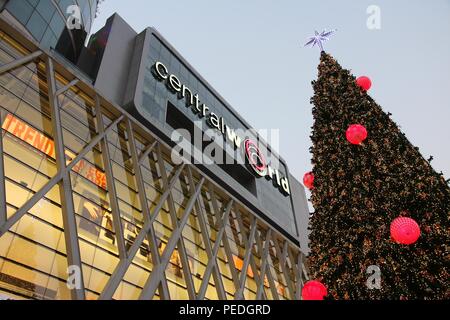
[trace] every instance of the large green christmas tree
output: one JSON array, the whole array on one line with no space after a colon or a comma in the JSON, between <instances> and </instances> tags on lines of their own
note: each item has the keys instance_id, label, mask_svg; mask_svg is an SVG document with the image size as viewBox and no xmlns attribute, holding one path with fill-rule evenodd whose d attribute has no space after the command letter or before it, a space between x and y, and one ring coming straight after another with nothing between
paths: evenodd
<instances>
[{"instance_id":1,"label":"large green christmas tree","mask_svg":"<svg viewBox=\"0 0 450 320\"><path fill-rule=\"evenodd\" d=\"M368 94L356 84L356 78L347 70L343 69L332 56L322 51L318 71L318 80L312 82L314 90L313 103L312 161L315 180L311 198L315 210L310 222L310 244L311 252L309 258L311 277L324 283L328 289L328 299L450 299L450 289L448 266L450 261L448 250L449 241L450 189L442 174L438 174L407 139L394 122ZM412 217L420 226L421 234L416 243L409 245L398 244L390 237L390 223L399 216ZM352 124L361 124L367 129L368 137L361 145L354 145L346 140L346 130ZM366 283L369 276L367 269L371 264L381 269L381 289L369 289Z\"/></svg>"}]
</instances>

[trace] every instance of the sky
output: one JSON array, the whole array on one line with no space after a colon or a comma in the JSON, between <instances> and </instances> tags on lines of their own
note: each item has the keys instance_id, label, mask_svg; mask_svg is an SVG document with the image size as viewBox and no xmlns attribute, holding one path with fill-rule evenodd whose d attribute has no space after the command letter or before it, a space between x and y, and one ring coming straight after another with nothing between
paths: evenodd
<instances>
[{"instance_id":1,"label":"sky","mask_svg":"<svg viewBox=\"0 0 450 320\"><path fill-rule=\"evenodd\" d=\"M184 57L255 129L280 129L280 154L286 161L292 174L301 182L304 173L311 170L310 137L313 122L310 99L313 94L311 81L317 78L317 67L319 60L319 49L302 47L308 37L314 34L314 30L337 29L336 33L325 45L325 50L334 56L343 67L351 70L355 76L365 75L371 78L373 84L369 93L385 112L389 112L413 145L417 146L425 158L433 155L432 165L438 172L442 171L447 180L450 175L450 0L338 0L229 0L225 1L195 0L156 1L152 0L107 0L99 7L99 14L93 26L94 32L103 26L107 18L117 11L138 33L150 26L156 28ZM379 28L368 28L367 21L374 22L373 11L366 13L370 5L378 6L380 19L371 25Z\"/></svg>"}]
</instances>

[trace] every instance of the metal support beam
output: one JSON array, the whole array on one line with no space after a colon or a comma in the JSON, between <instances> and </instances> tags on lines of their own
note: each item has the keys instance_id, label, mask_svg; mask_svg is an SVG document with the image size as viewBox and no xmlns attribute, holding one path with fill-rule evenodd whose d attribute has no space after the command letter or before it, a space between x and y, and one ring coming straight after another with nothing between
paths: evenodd
<instances>
[{"instance_id":1,"label":"metal support beam","mask_svg":"<svg viewBox=\"0 0 450 320\"><path fill-rule=\"evenodd\" d=\"M296 260L291 251L288 251L289 258L292 263L292 267L296 278L295 291L295 299L300 300L301 294L302 283L301 268L301 252L299 252Z\"/></svg>"},{"instance_id":2,"label":"metal support beam","mask_svg":"<svg viewBox=\"0 0 450 320\"><path fill-rule=\"evenodd\" d=\"M273 277L272 271L271 270L269 266L268 272L266 274L269 282L269 286L271 290L274 300L280 300L278 289L276 286L275 281L275 280Z\"/></svg>"},{"instance_id":3,"label":"metal support beam","mask_svg":"<svg viewBox=\"0 0 450 320\"><path fill-rule=\"evenodd\" d=\"M166 200L171 190L177 181L178 178L184 168L184 163L178 167L174 175L168 188L164 192L160 198L156 206L153 210L148 221L144 223L144 226L136 237L134 242L129 251L126 259L119 262L99 298L101 300L106 300L111 299L115 292L118 286L122 280L127 270L133 259L143 242L149 231L150 227L156 219Z\"/></svg>"},{"instance_id":4,"label":"metal support beam","mask_svg":"<svg viewBox=\"0 0 450 320\"><path fill-rule=\"evenodd\" d=\"M75 79L63 87L56 91L55 96L58 97L59 95L64 93L73 86L77 84L80 81L77 79Z\"/></svg>"},{"instance_id":5,"label":"metal support beam","mask_svg":"<svg viewBox=\"0 0 450 320\"><path fill-rule=\"evenodd\" d=\"M287 272L285 276L287 284L292 296L291 295L292 299L295 299L296 291L294 285L295 279L291 279L293 275L295 277L295 273L293 274L292 274L288 268L287 263L289 256L289 245L287 241L285 241L283 247L283 253L282 251L283 259L283 263L284 269ZM293 270L295 269L292 265L295 265L295 260L292 260L294 264L291 264Z\"/></svg>"},{"instance_id":6,"label":"metal support beam","mask_svg":"<svg viewBox=\"0 0 450 320\"><path fill-rule=\"evenodd\" d=\"M143 300L147 300L153 297L161 280L165 275L165 271L170 260L172 254L180 239L182 240L182 231L186 224L190 214L194 206L196 199L199 195L203 184L206 178L202 177L197 186L194 194L190 198L187 204L181 220L180 221L177 228L173 231L172 235L167 244L162 255L161 260L161 264L153 270L142 291L139 299Z\"/></svg>"},{"instance_id":7,"label":"metal support beam","mask_svg":"<svg viewBox=\"0 0 450 320\"><path fill-rule=\"evenodd\" d=\"M270 241L272 233L272 229L268 229L264 243L264 247L263 251L261 255L261 263L262 261L260 272L260 278L261 280L258 286L256 294L256 300L260 300L265 293L264 292L264 281L266 276L266 272L268 264L268 258L270 245Z\"/></svg>"},{"instance_id":8,"label":"metal support beam","mask_svg":"<svg viewBox=\"0 0 450 320\"><path fill-rule=\"evenodd\" d=\"M141 165L145 158L148 157L148 156L152 150L153 150L157 143L156 139L152 144L148 145L144 151L142 151L142 152L138 159L138 165Z\"/></svg>"},{"instance_id":9,"label":"metal support beam","mask_svg":"<svg viewBox=\"0 0 450 320\"><path fill-rule=\"evenodd\" d=\"M233 205L233 200L230 200L227 205L223 217L219 217L221 226L217 234L216 240L212 252L211 256L209 258L208 264L205 270L204 277L203 281L199 290L197 297L198 300L203 300L205 296L207 288L208 288L209 280L212 271L215 269L216 273L218 273L217 258L220 247L221 242L223 237L226 236L225 232L225 228L226 222L229 218L230 211ZM226 299L226 293L224 290L224 298L218 298L222 299Z\"/></svg>"},{"instance_id":10,"label":"metal support beam","mask_svg":"<svg viewBox=\"0 0 450 320\"><path fill-rule=\"evenodd\" d=\"M255 263L253 255L250 255L250 266L253 271L253 273L254 279L257 284L261 282L260 276L257 271L258 269L256 263ZM243 230L245 229L243 220L241 215L237 213L236 218L236 220L238 227L239 230ZM252 248L252 244L249 244L246 238L242 237L243 241L244 247L248 247ZM258 243L259 235L260 234L256 233L254 238L256 239L256 244L258 248ZM259 249L257 250L262 250L262 247Z\"/></svg>"},{"instance_id":11,"label":"metal support beam","mask_svg":"<svg viewBox=\"0 0 450 320\"><path fill-rule=\"evenodd\" d=\"M292 249L291 251L288 244L286 241L285 248L285 254L284 252L286 259L286 263L290 262L291 264L292 272L291 274L293 278L289 279L291 280L295 295L294 295L293 299L299 299L300 289L299 281L300 277L300 268L298 264L297 265L298 257L296 258L292 253Z\"/></svg>"},{"instance_id":12,"label":"metal support beam","mask_svg":"<svg viewBox=\"0 0 450 320\"><path fill-rule=\"evenodd\" d=\"M178 250L183 268L182 269L186 284L188 293L190 299L195 299L196 294L195 289L190 270L189 260L188 259L184 242L181 236L177 244ZM168 178L160 145L158 144L156 148L157 163L160 169L162 181L165 189L168 184ZM170 191L168 198L169 213L170 215L173 230L175 230L179 225L178 219L172 194ZM191 195L194 191L194 185L190 185ZM188 171L191 171L190 167L188 167Z\"/></svg>"},{"instance_id":13,"label":"metal support beam","mask_svg":"<svg viewBox=\"0 0 450 320\"><path fill-rule=\"evenodd\" d=\"M241 271L240 278L240 286L235 295L235 300L240 300L244 298L243 293L247 275L247 271L249 266L252 250L254 240L256 231L257 223L256 218L252 218L252 221L250 231L247 242L246 247L246 252L244 258L243 267ZM242 228L240 232L243 232ZM256 272L255 270L254 275Z\"/></svg>"},{"instance_id":14,"label":"metal support beam","mask_svg":"<svg viewBox=\"0 0 450 320\"><path fill-rule=\"evenodd\" d=\"M5 181L5 170L4 163L3 142L3 129L0 129L1 133L0 138L0 226L1 226L6 222L7 218L6 196ZM3 123L2 118L0 112L0 124L2 124Z\"/></svg>"},{"instance_id":15,"label":"metal support beam","mask_svg":"<svg viewBox=\"0 0 450 320\"><path fill-rule=\"evenodd\" d=\"M12 61L8 63L1 66L0 67L0 75L11 70L21 66L32 61L42 55L44 53L43 52L39 50L37 51L32 53L28 55Z\"/></svg>"},{"instance_id":16,"label":"metal support beam","mask_svg":"<svg viewBox=\"0 0 450 320\"><path fill-rule=\"evenodd\" d=\"M274 244L277 256L278 256L278 260L282 273L282 277L284 277L287 287L292 299L294 299L295 295L294 289L290 280L289 274L287 269L286 266L284 254L285 255L287 242L285 242L282 252L278 243L277 239L274 239Z\"/></svg>"},{"instance_id":17,"label":"metal support beam","mask_svg":"<svg viewBox=\"0 0 450 320\"><path fill-rule=\"evenodd\" d=\"M234 287L235 285L235 290L238 290L240 286L239 280L239 276L236 269L233 258L233 254L230 246L228 236L226 233L226 227L229 222L229 219L222 221L219 217L221 217L221 211L220 211L214 191L214 187L211 183L209 188L210 192L212 206L216 217L218 217L218 226L219 230L223 227L225 229L225 233L222 239L223 245L224 245L224 249L228 262L233 281ZM219 224L224 223L221 225Z\"/></svg>"},{"instance_id":18,"label":"metal support beam","mask_svg":"<svg viewBox=\"0 0 450 320\"><path fill-rule=\"evenodd\" d=\"M58 100L55 94L56 84L54 73L53 62L51 58L47 56L46 63L46 74L47 78L49 103L51 112L52 128L54 140L57 171L63 173L59 182L59 186L61 206L64 229L65 242L67 253L67 262L68 266L76 266L82 271L82 267L75 214L73 200L73 195L69 175L66 169L65 150L63 140L62 125L60 116L60 112ZM84 300L85 298L83 277L81 276L79 287L71 290L72 299L77 300Z\"/></svg>"},{"instance_id":19,"label":"metal support beam","mask_svg":"<svg viewBox=\"0 0 450 320\"><path fill-rule=\"evenodd\" d=\"M310 280L308 273L305 267L304 263L302 263L301 268L302 266L303 275L304 277L307 281Z\"/></svg>"},{"instance_id":20,"label":"metal support beam","mask_svg":"<svg viewBox=\"0 0 450 320\"><path fill-rule=\"evenodd\" d=\"M150 221L150 210L147 203L147 199L145 193L145 189L144 182L137 154L137 149L132 126L131 122L128 118L126 121L126 127L128 139L130 145L132 160L133 167L139 192L138 193L139 198L141 204L144 223ZM157 242L156 235L154 229L153 224L149 224L149 231L147 237L149 243L150 251L152 258L153 265L158 266L160 263L160 257L157 246ZM170 297L168 286L166 281L161 281L160 287L159 289L161 299L169 299ZM156 144L156 140L150 148L146 149L151 151Z\"/></svg>"},{"instance_id":21,"label":"metal support beam","mask_svg":"<svg viewBox=\"0 0 450 320\"><path fill-rule=\"evenodd\" d=\"M107 189L109 197L113 218L113 224L116 236L119 254L119 258L122 260L126 259L127 255L125 244L122 222L120 216L120 209L119 209L115 184L110 158L108 143L105 136L100 142L102 158L104 166L106 177ZM98 95L95 96L95 101L96 119L98 127L99 134L104 134L104 125L103 121L101 108L100 99Z\"/></svg>"},{"instance_id":22,"label":"metal support beam","mask_svg":"<svg viewBox=\"0 0 450 320\"><path fill-rule=\"evenodd\" d=\"M221 301L226 299L226 294L223 286L222 277L220 276L216 258L217 257L213 255L210 237L208 230L204 211L201 204L202 196L201 198L201 194L197 199L195 205L202 238L208 258L208 265L212 264L213 276L215 285L217 289L218 297ZM204 273L202 286L204 282L209 282L211 272L207 273L207 271ZM188 177L190 185L194 185L194 181L193 176L190 169L188 172ZM198 294L196 298L198 299ZM220 238L219 241L220 244Z\"/></svg>"}]
</instances>

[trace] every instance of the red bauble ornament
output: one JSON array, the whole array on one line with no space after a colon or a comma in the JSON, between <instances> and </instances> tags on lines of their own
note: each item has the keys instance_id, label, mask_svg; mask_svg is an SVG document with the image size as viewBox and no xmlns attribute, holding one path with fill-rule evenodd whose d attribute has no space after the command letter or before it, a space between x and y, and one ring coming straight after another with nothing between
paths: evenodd
<instances>
[{"instance_id":1,"label":"red bauble ornament","mask_svg":"<svg viewBox=\"0 0 450 320\"><path fill-rule=\"evenodd\" d=\"M350 125L346 132L346 137L349 142L353 144L358 145L362 143L367 137L368 134L366 129L363 125L357 124L353 124L351 125Z\"/></svg>"},{"instance_id":2,"label":"red bauble ornament","mask_svg":"<svg viewBox=\"0 0 450 320\"><path fill-rule=\"evenodd\" d=\"M321 282L314 280L312 280L305 283L302 289L302 296L303 300L323 300L324 298L327 294L327 289Z\"/></svg>"},{"instance_id":3,"label":"red bauble ornament","mask_svg":"<svg viewBox=\"0 0 450 320\"><path fill-rule=\"evenodd\" d=\"M361 87L362 89L366 91L369 90L372 84L371 80L366 76L359 76L356 81L357 85Z\"/></svg>"},{"instance_id":4,"label":"red bauble ornament","mask_svg":"<svg viewBox=\"0 0 450 320\"><path fill-rule=\"evenodd\" d=\"M416 221L414 219L406 217L399 217L392 221L390 228L391 238L398 243L408 245L415 243L418 239L421 233L420 228Z\"/></svg>"},{"instance_id":5,"label":"red bauble ornament","mask_svg":"<svg viewBox=\"0 0 450 320\"><path fill-rule=\"evenodd\" d=\"M314 179L314 174L312 172L308 172L304 174L303 181L304 185L309 189L313 189Z\"/></svg>"}]
</instances>

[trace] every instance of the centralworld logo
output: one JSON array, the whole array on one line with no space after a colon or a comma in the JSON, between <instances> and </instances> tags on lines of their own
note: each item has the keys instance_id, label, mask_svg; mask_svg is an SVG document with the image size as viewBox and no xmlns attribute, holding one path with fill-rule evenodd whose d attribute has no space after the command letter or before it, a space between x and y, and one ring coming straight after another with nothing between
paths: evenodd
<instances>
[{"instance_id":1,"label":"centralworld logo","mask_svg":"<svg viewBox=\"0 0 450 320\"><path fill-rule=\"evenodd\" d=\"M255 143L252 140L248 139L244 141L245 155L247 162L247 166L252 170L258 175L262 177L267 174L267 164L265 158Z\"/></svg>"},{"instance_id":2,"label":"centralworld logo","mask_svg":"<svg viewBox=\"0 0 450 320\"><path fill-rule=\"evenodd\" d=\"M287 177L282 177L280 171L275 169L268 165L265 158L263 154L260 150L255 142L250 139L246 139L244 142L244 150L246 162L247 167L252 171L256 173L256 175L260 177L264 177L269 180L272 180L275 186L281 189L285 194L290 195L290 189L288 179Z\"/></svg>"}]
</instances>

